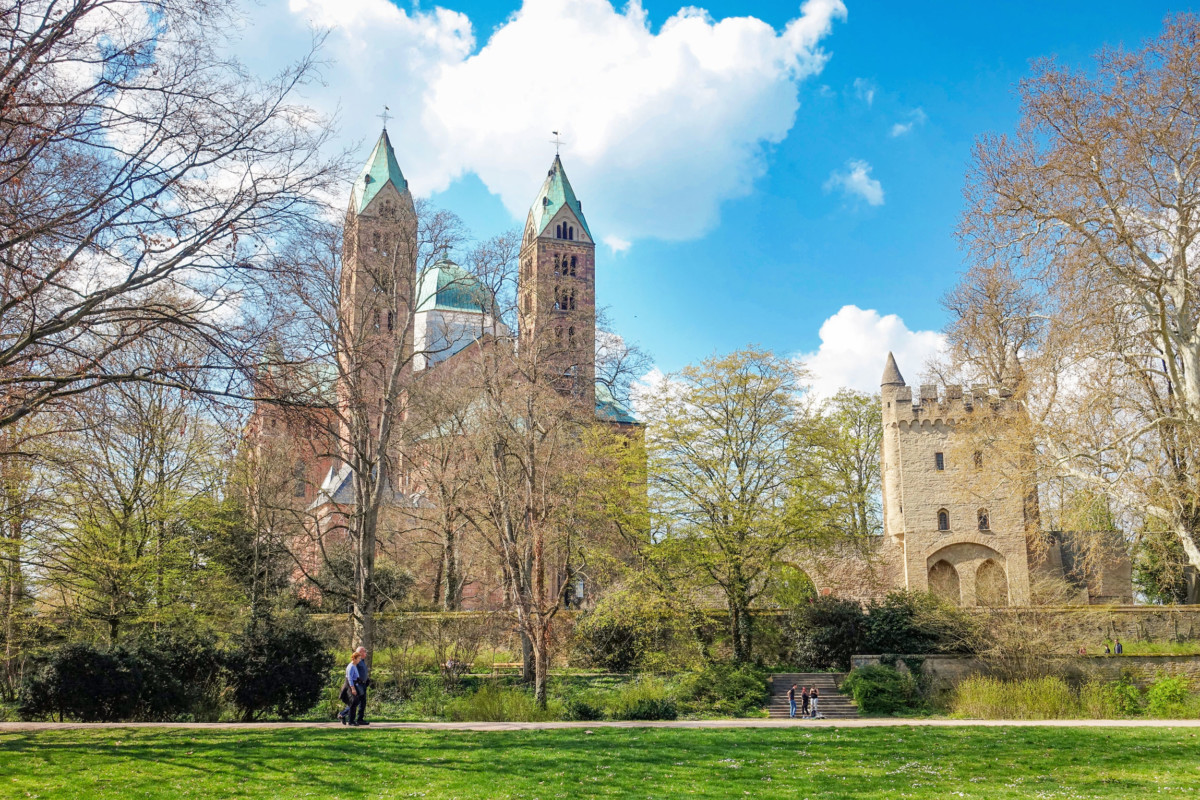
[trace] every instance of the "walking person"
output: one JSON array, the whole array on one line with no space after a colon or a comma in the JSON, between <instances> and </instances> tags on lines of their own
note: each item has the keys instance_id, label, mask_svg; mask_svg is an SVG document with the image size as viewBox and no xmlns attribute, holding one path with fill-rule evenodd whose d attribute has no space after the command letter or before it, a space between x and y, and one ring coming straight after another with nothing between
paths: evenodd
<instances>
[{"instance_id":1,"label":"walking person","mask_svg":"<svg viewBox=\"0 0 1200 800\"><path fill-rule=\"evenodd\" d=\"M1115 642L1115 655L1123 655L1123 646L1118 638Z\"/></svg>"},{"instance_id":2,"label":"walking person","mask_svg":"<svg viewBox=\"0 0 1200 800\"><path fill-rule=\"evenodd\" d=\"M811 715L814 719L818 718L819 691L815 686L810 689L809 695L811 710Z\"/></svg>"},{"instance_id":3,"label":"walking person","mask_svg":"<svg viewBox=\"0 0 1200 800\"><path fill-rule=\"evenodd\" d=\"M797 686L793 684L788 690L787 694L790 712L790 718L793 719L796 717L797 708L796 699L796 690Z\"/></svg>"},{"instance_id":4,"label":"walking person","mask_svg":"<svg viewBox=\"0 0 1200 800\"><path fill-rule=\"evenodd\" d=\"M359 680L358 666L361 654L357 650L353 653L345 671L345 680L340 695L341 700L346 704L345 708L337 714L337 718L345 725L354 725L354 715L357 711L358 701L358 691L357 687Z\"/></svg>"},{"instance_id":5,"label":"walking person","mask_svg":"<svg viewBox=\"0 0 1200 800\"><path fill-rule=\"evenodd\" d=\"M370 725L364 718L368 687L370 686L368 656L367 651L364 647L360 647L355 651L355 655L358 659L357 666L357 715L356 720L351 713L350 723L359 726Z\"/></svg>"},{"instance_id":6,"label":"walking person","mask_svg":"<svg viewBox=\"0 0 1200 800\"><path fill-rule=\"evenodd\" d=\"M801 690L802 712L802 717L807 718L809 714L810 702L809 692L807 687L805 687Z\"/></svg>"}]
</instances>

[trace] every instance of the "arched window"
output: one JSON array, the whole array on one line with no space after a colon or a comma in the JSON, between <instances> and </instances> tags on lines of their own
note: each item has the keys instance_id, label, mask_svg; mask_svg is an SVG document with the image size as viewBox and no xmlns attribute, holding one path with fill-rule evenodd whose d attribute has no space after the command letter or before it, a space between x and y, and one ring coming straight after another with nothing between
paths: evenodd
<instances>
[{"instance_id":1,"label":"arched window","mask_svg":"<svg viewBox=\"0 0 1200 800\"><path fill-rule=\"evenodd\" d=\"M556 227L556 238L562 238L562 224L558 224Z\"/></svg>"},{"instance_id":2,"label":"arched window","mask_svg":"<svg viewBox=\"0 0 1200 800\"><path fill-rule=\"evenodd\" d=\"M305 496L306 487L305 474L305 466L302 460L297 460L293 469L293 474L294 486L293 491L294 497L301 498Z\"/></svg>"},{"instance_id":3,"label":"arched window","mask_svg":"<svg viewBox=\"0 0 1200 800\"><path fill-rule=\"evenodd\" d=\"M990 529L989 515L987 509L979 509L977 513L978 525L978 529L981 531L989 531Z\"/></svg>"},{"instance_id":4,"label":"arched window","mask_svg":"<svg viewBox=\"0 0 1200 800\"><path fill-rule=\"evenodd\" d=\"M573 226L569 226L568 231L568 237L566 237L570 240L574 240L574 230Z\"/></svg>"},{"instance_id":5,"label":"arched window","mask_svg":"<svg viewBox=\"0 0 1200 800\"><path fill-rule=\"evenodd\" d=\"M568 310L576 310L575 289L569 290L568 303Z\"/></svg>"},{"instance_id":6,"label":"arched window","mask_svg":"<svg viewBox=\"0 0 1200 800\"><path fill-rule=\"evenodd\" d=\"M939 531L950 531L950 523L948 511L944 509L942 509L937 512L937 525Z\"/></svg>"},{"instance_id":7,"label":"arched window","mask_svg":"<svg viewBox=\"0 0 1200 800\"><path fill-rule=\"evenodd\" d=\"M570 276L576 276L577 259L576 256L571 256L570 261Z\"/></svg>"},{"instance_id":8,"label":"arched window","mask_svg":"<svg viewBox=\"0 0 1200 800\"><path fill-rule=\"evenodd\" d=\"M960 581L957 569L944 559L937 561L928 571L928 585L931 593L957 604L961 603Z\"/></svg>"}]
</instances>

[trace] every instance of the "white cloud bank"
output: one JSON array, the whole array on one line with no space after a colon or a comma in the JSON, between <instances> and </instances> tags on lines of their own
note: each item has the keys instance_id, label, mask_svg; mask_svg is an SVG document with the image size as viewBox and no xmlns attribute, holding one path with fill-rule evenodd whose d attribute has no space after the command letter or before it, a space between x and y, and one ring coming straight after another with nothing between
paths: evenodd
<instances>
[{"instance_id":1,"label":"white cloud bank","mask_svg":"<svg viewBox=\"0 0 1200 800\"><path fill-rule=\"evenodd\" d=\"M870 174L872 169L871 165L863 160L851 160L846 163L844 170L834 170L824 185L824 189L828 191L839 189L848 196L863 198L870 206L879 206L884 204L884 191L879 180L872 178Z\"/></svg>"},{"instance_id":2,"label":"white cloud bank","mask_svg":"<svg viewBox=\"0 0 1200 800\"><path fill-rule=\"evenodd\" d=\"M822 324L819 333L821 343L817 351L797 356L812 372L813 392L822 397L831 396L843 387L871 393L878 391L888 352L893 352L901 371L909 385L914 385L928 360L944 348L944 336L937 331L913 331L895 314L881 315L875 310L846 305Z\"/></svg>"},{"instance_id":3,"label":"white cloud bank","mask_svg":"<svg viewBox=\"0 0 1200 800\"><path fill-rule=\"evenodd\" d=\"M846 11L842 0L808 0L781 31L751 16L714 20L705 10L684 6L654 33L638 0L617 11L609 0L526 0L476 54L470 18L449 9L406 12L387 0L290 0L286 11L278 0L270 0L258 10L238 48L260 69L274 52L296 56L308 40L310 26L330 30L324 49L326 86L313 88L306 99L328 112L336 110L346 139L371 139L380 122L374 118L386 104L394 116L389 128L403 170L418 195L440 190L465 173L473 172L522 220L552 156L550 131L563 132L563 159L594 230L606 234L614 251L639 238L686 239L701 235L715 223L721 201L748 193L765 168L764 146L782 141L795 123L798 83L822 70L828 56L818 46Z\"/></svg>"}]
</instances>

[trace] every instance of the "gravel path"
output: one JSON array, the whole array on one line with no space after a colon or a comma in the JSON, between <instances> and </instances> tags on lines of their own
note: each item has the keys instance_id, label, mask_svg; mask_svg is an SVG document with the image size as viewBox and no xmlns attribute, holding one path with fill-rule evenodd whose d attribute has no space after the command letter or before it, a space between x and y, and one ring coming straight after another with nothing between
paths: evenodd
<instances>
[{"instance_id":1,"label":"gravel path","mask_svg":"<svg viewBox=\"0 0 1200 800\"><path fill-rule=\"evenodd\" d=\"M745 719L682 721L558 722L533 723L503 722L421 723L386 722L372 723L367 730L381 730L504 731L615 728L777 728L800 727L830 728L913 727L954 727L967 726L990 727L1023 727L1038 726L1061 727L1175 727L1200 728L1200 720L973 720L884 718L823 721L755 718ZM332 722L191 723L94 723L9 722L0 724L0 733L28 733L41 731L110 728L147 728L216 730L340 729L342 725Z\"/></svg>"}]
</instances>

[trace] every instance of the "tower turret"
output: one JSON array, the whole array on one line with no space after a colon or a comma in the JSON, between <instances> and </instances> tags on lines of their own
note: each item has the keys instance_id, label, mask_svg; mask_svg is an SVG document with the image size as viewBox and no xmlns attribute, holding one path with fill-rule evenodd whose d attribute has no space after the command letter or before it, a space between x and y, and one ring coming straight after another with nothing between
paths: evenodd
<instances>
[{"instance_id":1,"label":"tower turret","mask_svg":"<svg viewBox=\"0 0 1200 800\"><path fill-rule=\"evenodd\" d=\"M559 363L563 373L563 386L591 406L595 403L594 375L595 343L595 244L578 200L566 175L560 158L557 153L527 217L520 258L519 301L520 334L522 346L535 348L539 355Z\"/></svg>"}]
</instances>

